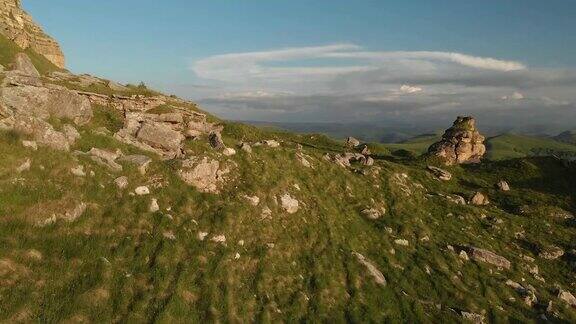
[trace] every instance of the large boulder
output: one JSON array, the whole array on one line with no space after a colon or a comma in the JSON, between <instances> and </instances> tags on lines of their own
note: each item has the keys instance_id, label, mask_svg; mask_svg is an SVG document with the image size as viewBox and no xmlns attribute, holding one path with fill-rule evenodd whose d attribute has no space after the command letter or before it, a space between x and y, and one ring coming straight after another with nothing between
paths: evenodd
<instances>
[{"instance_id":1,"label":"large boulder","mask_svg":"<svg viewBox=\"0 0 576 324\"><path fill-rule=\"evenodd\" d=\"M208 193L219 193L221 187L225 181L225 175L229 173L229 169L222 166L220 162L216 160L211 160L206 157L202 159L193 158L183 161L182 168L178 173L179 177L186 183L195 187L201 192Z\"/></svg>"},{"instance_id":2,"label":"large boulder","mask_svg":"<svg viewBox=\"0 0 576 324\"><path fill-rule=\"evenodd\" d=\"M41 119L25 115L18 115L13 118L13 124L12 126L15 131L32 137L39 145L47 146L58 150L67 151L70 149L71 139L65 134L56 130L47 122Z\"/></svg>"},{"instance_id":3,"label":"large boulder","mask_svg":"<svg viewBox=\"0 0 576 324\"><path fill-rule=\"evenodd\" d=\"M507 269L511 269L511 262L505 258L490 251L483 249L475 247L466 247L465 249L472 259L476 261L486 263L502 268Z\"/></svg>"},{"instance_id":4,"label":"large boulder","mask_svg":"<svg viewBox=\"0 0 576 324\"><path fill-rule=\"evenodd\" d=\"M93 115L89 100L66 88L57 86L43 87L24 85L25 86L6 87L1 89L0 100L9 108L16 113L33 116L44 119L51 117L71 119L76 125L82 125L89 122Z\"/></svg>"},{"instance_id":5,"label":"large boulder","mask_svg":"<svg viewBox=\"0 0 576 324\"><path fill-rule=\"evenodd\" d=\"M144 122L137 133L136 138L141 141L153 147L169 151L176 151L181 150L182 142L185 138L181 133L162 123L148 122Z\"/></svg>"},{"instance_id":6,"label":"large boulder","mask_svg":"<svg viewBox=\"0 0 576 324\"><path fill-rule=\"evenodd\" d=\"M40 77L40 74L26 53L21 52L21 53L16 54L15 58L14 69L15 70L27 75L34 77Z\"/></svg>"},{"instance_id":7,"label":"large boulder","mask_svg":"<svg viewBox=\"0 0 576 324\"><path fill-rule=\"evenodd\" d=\"M439 157L444 161L446 165L450 165L468 163L479 163L486 152L486 148L484 144L485 138L478 131L475 124L476 122L473 117L458 117L451 128L446 131L440 141L429 147L428 155Z\"/></svg>"}]
</instances>

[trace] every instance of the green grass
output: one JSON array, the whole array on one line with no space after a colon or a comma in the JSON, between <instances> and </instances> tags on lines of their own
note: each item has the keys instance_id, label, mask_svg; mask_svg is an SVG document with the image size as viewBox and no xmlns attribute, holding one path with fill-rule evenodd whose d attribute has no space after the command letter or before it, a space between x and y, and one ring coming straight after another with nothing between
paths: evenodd
<instances>
[{"instance_id":1,"label":"green grass","mask_svg":"<svg viewBox=\"0 0 576 324\"><path fill-rule=\"evenodd\" d=\"M505 134L487 139L488 154L488 158L498 160L521 157L540 155L576 156L576 145L558 142L554 140L550 139L533 137L513 134Z\"/></svg>"},{"instance_id":2,"label":"green grass","mask_svg":"<svg viewBox=\"0 0 576 324\"><path fill-rule=\"evenodd\" d=\"M122 174L129 177L130 189L119 192L112 182L118 175L84 158L42 149L34 153L21 147L19 134L0 133L0 155L8 157L0 161L0 244L0 260L9 260L27 270L29 275L13 275L15 283L3 282L0 320L7 320L26 310L30 319L45 322L85 319L96 322L282 321L335 322L458 322L460 317L451 308L482 312L492 321L534 321L539 312L524 306L519 295L503 284L508 279L533 284L541 301L552 300L561 320L576 321L576 311L564 307L555 299L553 284L569 288L572 270L565 260L549 261L537 258L530 247L555 244L569 250L573 243L573 227L551 215L552 209L576 210L572 191L576 182L576 172L547 157L484 163L478 166L452 167L453 181L437 182L425 169L425 161L409 160L399 163L378 159L379 175L361 175L322 160L323 153L343 151L343 144L321 135L301 135L265 130L236 123L225 123L224 140L230 147L241 140L252 141L274 138L283 142L282 148L255 147L251 156L243 151L232 157L232 178L220 195L201 194L181 182L175 175L179 163L155 159L146 177L127 164ZM91 129L119 122L113 112L97 106L93 122L81 129L82 138L74 149L86 150L92 147L132 150L108 137L90 134ZM511 271L498 271L489 265L461 260L445 246L467 244L484 247L508 258L513 264ZM78 200L90 203L87 213L74 223L60 222L40 229L28 220L47 216ZM468 198L477 189L487 193L494 204L483 208L453 205L435 193L458 194ZM378 287L351 254L361 252L385 274L388 286ZM287 191L302 203L300 212L289 216L273 201ZM159 213L148 213L150 197L130 196L127 191L147 183L162 209ZM387 208L387 215L372 222L361 215L361 210L372 205L371 199ZM526 272L521 254L533 256L547 282L542 283ZM304 168L295 160L296 143L302 144L315 169ZM196 239L198 231L227 235L226 245ZM216 156L204 141L189 143L196 156ZM32 169L19 175L11 171L26 156L33 160ZM96 175L80 178L70 175L69 168L79 164ZM493 188L499 179L507 179L514 190L505 194ZM262 205L255 208L242 199L243 194L260 196ZM264 204L273 210L272 219L261 219L260 212ZM26 255L32 249L42 252L42 260L34 260ZM393 243L396 238L408 239L410 247L399 247ZM528 215L516 211L525 204L532 207ZM169 230L178 238L173 242L162 235ZM407 173L408 180L397 180L400 173ZM524 230L526 242L515 235Z\"/></svg>"}]
</instances>

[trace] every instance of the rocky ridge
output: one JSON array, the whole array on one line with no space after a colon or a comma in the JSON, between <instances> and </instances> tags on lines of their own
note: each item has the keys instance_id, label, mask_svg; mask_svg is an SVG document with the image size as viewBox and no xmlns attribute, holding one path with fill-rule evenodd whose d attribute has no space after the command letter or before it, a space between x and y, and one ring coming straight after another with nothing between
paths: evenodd
<instances>
[{"instance_id":1,"label":"rocky ridge","mask_svg":"<svg viewBox=\"0 0 576 324\"><path fill-rule=\"evenodd\" d=\"M45 33L39 25L35 23L31 16L22 9L21 0L0 0L0 33L12 41L24 50L30 48L47 59L59 68L65 68L65 58L59 45L56 41Z\"/></svg>"}]
</instances>

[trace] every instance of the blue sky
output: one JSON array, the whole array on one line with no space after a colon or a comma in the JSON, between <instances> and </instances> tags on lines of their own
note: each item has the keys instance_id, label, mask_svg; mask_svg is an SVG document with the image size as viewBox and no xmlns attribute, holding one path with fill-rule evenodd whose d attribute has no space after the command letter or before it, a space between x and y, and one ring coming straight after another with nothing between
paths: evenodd
<instances>
[{"instance_id":1,"label":"blue sky","mask_svg":"<svg viewBox=\"0 0 576 324\"><path fill-rule=\"evenodd\" d=\"M387 86L370 90L373 98L377 92L392 94L403 86L421 89L410 94L426 93L428 101L420 100L417 106L428 105L453 92L457 84L461 93L474 93L474 100L481 100L479 85L430 82L426 87L421 85L421 76L429 74L432 67L444 76L457 76L480 73L485 78L502 79L502 75L484 76L484 67L447 63L446 58L429 55L415 59L412 52L455 53L522 64L526 78L555 80L566 74L571 74L576 64L576 1L496 0L469 1L463 0L362 1L328 0L324 1L284 0L211 1L169 0L158 1L114 0L83 1L73 0L24 0L24 6L46 30L60 42L66 54L68 67L75 72L85 72L125 82L144 81L162 89L185 97L203 99L208 107L230 118L297 119L295 112L282 113L287 107L276 108L270 100L272 95L283 95L282 100L301 106L295 99L305 97L334 96L337 87L362 73L375 74L380 65L366 61L366 55L347 55L341 59L340 51L380 53L399 52L411 54L409 59L421 65L423 70L406 72L406 59L400 55L386 61L386 69L379 72L394 74L395 85L390 80L378 81ZM295 57L267 59L253 63L249 69L216 73L206 70L205 60L209 60L224 54L259 53L276 53L284 48L305 49ZM306 92L294 86L296 80L309 80L308 75L325 75L325 71L293 70L286 74L260 70L270 66L283 67L326 67L352 66L365 68L348 71L333 71L330 78L323 77L307 85ZM534 94L558 103L573 103L566 90L559 87L543 92L550 84L540 84ZM506 87L490 94L495 98L529 98L528 89L517 83L505 83ZM249 92L269 101L259 109L249 107L252 102L230 100L234 95ZM330 55L309 55L306 49L334 45L346 45ZM258 67L258 77L274 78L269 84L251 74ZM318 110L313 119L331 121ZM347 86L344 91L356 94L356 90ZM390 70L394 64L404 67ZM452 89L446 89L446 84L453 85ZM220 100L225 92L226 102ZM233 108L238 103L243 109Z\"/></svg>"}]
</instances>

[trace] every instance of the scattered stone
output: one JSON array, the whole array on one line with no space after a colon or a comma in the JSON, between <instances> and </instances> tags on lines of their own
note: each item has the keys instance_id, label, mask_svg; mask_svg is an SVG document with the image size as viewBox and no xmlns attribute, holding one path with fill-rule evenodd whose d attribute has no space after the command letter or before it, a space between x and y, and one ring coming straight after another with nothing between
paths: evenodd
<instances>
[{"instance_id":1,"label":"scattered stone","mask_svg":"<svg viewBox=\"0 0 576 324\"><path fill-rule=\"evenodd\" d=\"M188 184L197 188L200 192L209 193L219 193L220 187L225 181L225 175L230 172L228 168L222 168L219 161L215 160L209 160L206 156L202 160L198 161L194 158L183 161L182 166L183 167L178 173L181 179Z\"/></svg>"},{"instance_id":2,"label":"scattered stone","mask_svg":"<svg viewBox=\"0 0 576 324\"><path fill-rule=\"evenodd\" d=\"M272 148L276 148L280 146L280 143L278 141L274 140L264 140L263 143L265 145Z\"/></svg>"},{"instance_id":3,"label":"scattered stone","mask_svg":"<svg viewBox=\"0 0 576 324\"><path fill-rule=\"evenodd\" d=\"M174 241L176 240L176 238L175 234L171 231L167 231L163 233L163 237L169 240Z\"/></svg>"},{"instance_id":4,"label":"scattered stone","mask_svg":"<svg viewBox=\"0 0 576 324\"><path fill-rule=\"evenodd\" d=\"M301 152L297 152L296 154L296 158L300 163L301 164L305 167L310 168L312 167L311 163L309 162L306 155Z\"/></svg>"},{"instance_id":5,"label":"scattered stone","mask_svg":"<svg viewBox=\"0 0 576 324\"><path fill-rule=\"evenodd\" d=\"M207 232L199 232L197 236L198 240L203 241L204 241L205 237L206 238L208 234Z\"/></svg>"},{"instance_id":6,"label":"scattered stone","mask_svg":"<svg viewBox=\"0 0 576 324\"><path fill-rule=\"evenodd\" d=\"M248 153L252 153L252 148L248 143L242 142L239 145L240 149Z\"/></svg>"},{"instance_id":7,"label":"scattered stone","mask_svg":"<svg viewBox=\"0 0 576 324\"><path fill-rule=\"evenodd\" d=\"M539 257L540 257L547 260L554 260L559 258L563 256L565 252L562 248L552 245L551 245L542 249L539 253Z\"/></svg>"},{"instance_id":8,"label":"scattered stone","mask_svg":"<svg viewBox=\"0 0 576 324\"><path fill-rule=\"evenodd\" d=\"M234 259L236 260L240 259L241 255L238 253L236 253Z\"/></svg>"},{"instance_id":9,"label":"scattered stone","mask_svg":"<svg viewBox=\"0 0 576 324\"><path fill-rule=\"evenodd\" d=\"M397 239L393 242L397 245L404 246L409 246L409 241L405 239Z\"/></svg>"},{"instance_id":10,"label":"scattered stone","mask_svg":"<svg viewBox=\"0 0 576 324\"><path fill-rule=\"evenodd\" d=\"M261 217L264 219L267 219L272 217L272 211L268 206L264 206L261 213Z\"/></svg>"},{"instance_id":11,"label":"scattered stone","mask_svg":"<svg viewBox=\"0 0 576 324\"><path fill-rule=\"evenodd\" d=\"M490 202L489 201L487 196L482 193L478 192L476 192L472 197L470 200L470 204L478 206L482 206L489 205Z\"/></svg>"},{"instance_id":12,"label":"scattered stone","mask_svg":"<svg viewBox=\"0 0 576 324\"><path fill-rule=\"evenodd\" d=\"M501 191L505 191L503 192L510 191L510 187L508 183L506 181L502 180L496 184L496 187Z\"/></svg>"},{"instance_id":13,"label":"scattered stone","mask_svg":"<svg viewBox=\"0 0 576 324\"><path fill-rule=\"evenodd\" d=\"M375 162L373 158L371 157L366 157L366 158L363 164L366 166L373 166Z\"/></svg>"},{"instance_id":14,"label":"scattered stone","mask_svg":"<svg viewBox=\"0 0 576 324\"><path fill-rule=\"evenodd\" d=\"M218 150L223 149L226 147L222 139L220 132L216 132L214 131L210 133L208 138L210 143L211 147Z\"/></svg>"},{"instance_id":15,"label":"scattered stone","mask_svg":"<svg viewBox=\"0 0 576 324\"><path fill-rule=\"evenodd\" d=\"M474 247L467 247L467 253L469 254L470 258L476 261L481 262L487 263L501 268L507 269L511 269L511 263L507 259L492 252L487 250Z\"/></svg>"},{"instance_id":16,"label":"scattered stone","mask_svg":"<svg viewBox=\"0 0 576 324\"><path fill-rule=\"evenodd\" d=\"M222 152L223 155L228 156L232 156L236 154L237 153L235 149L231 148L225 148Z\"/></svg>"},{"instance_id":17,"label":"scattered stone","mask_svg":"<svg viewBox=\"0 0 576 324\"><path fill-rule=\"evenodd\" d=\"M83 215L87 208L87 204L86 204L82 202L72 209L67 211L65 211L64 215L61 216L62 219L68 222L73 222L79 218Z\"/></svg>"},{"instance_id":18,"label":"scattered stone","mask_svg":"<svg viewBox=\"0 0 576 324\"><path fill-rule=\"evenodd\" d=\"M152 161L153 160L149 157L144 155L125 155L127 156L122 156L117 160L120 162L125 162L136 166L137 167L140 174L145 175L147 171L148 167Z\"/></svg>"},{"instance_id":19,"label":"scattered stone","mask_svg":"<svg viewBox=\"0 0 576 324\"><path fill-rule=\"evenodd\" d=\"M559 291L558 298L563 301L570 306L574 308L576 308L576 298L573 294L568 291L567 291L560 289Z\"/></svg>"},{"instance_id":20,"label":"scattered stone","mask_svg":"<svg viewBox=\"0 0 576 324\"><path fill-rule=\"evenodd\" d=\"M28 258L36 261L40 261L43 259L43 255L40 251L33 249L26 251L26 257L28 257Z\"/></svg>"},{"instance_id":21,"label":"scattered stone","mask_svg":"<svg viewBox=\"0 0 576 324\"><path fill-rule=\"evenodd\" d=\"M38 148L38 146L36 142L34 141L30 141L24 140L23 139L22 144L24 147L32 149L34 151L36 151Z\"/></svg>"},{"instance_id":22,"label":"scattered stone","mask_svg":"<svg viewBox=\"0 0 576 324\"><path fill-rule=\"evenodd\" d=\"M371 220L376 220L380 218L386 213L386 209L382 207L381 209L373 208L365 209L361 211L362 215Z\"/></svg>"},{"instance_id":23,"label":"scattered stone","mask_svg":"<svg viewBox=\"0 0 576 324\"><path fill-rule=\"evenodd\" d=\"M289 194L285 193L284 195L280 197L281 205L284 210L290 214L292 214L296 213L299 209L299 202Z\"/></svg>"},{"instance_id":24,"label":"scattered stone","mask_svg":"<svg viewBox=\"0 0 576 324\"><path fill-rule=\"evenodd\" d=\"M150 194L150 191L148 187L146 186L140 186L136 188L135 191L136 194L141 196Z\"/></svg>"},{"instance_id":25,"label":"scattered stone","mask_svg":"<svg viewBox=\"0 0 576 324\"><path fill-rule=\"evenodd\" d=\"M447 181L451 180L452 176L453 175L449 172L440 168L432 166L428 166L427 169L433 173L438 179L443 181Z\"/></svg>"},{"instance_id":26,"label":"scattered stone","mask_svg":"<svg viewBox=\"0 0 576 324\"><path fill-rule=\"evenodd\" d=\"M253 206L258 206L260 202L260 198L257 196L252 196L244 195L243 197Z\"/></svg>"},{"instance_id":27,"label":"scattered stone","mask_svg":"<svg viewBox=\"0 0 576 324\"><path fill-rule=\"evenodd\" d=\"M136 139L152 147L153 148L168 152L172 152L177 156L182 150L182 143L185 138L183 134L164 123L144 121L136 134Z\"/></svg>"},{"instance_id":28,"label":"scattered stone","mask_svg":"<svg viewBox=\"0 0 576 324\"><path fill-rule=\"evenodd\" d=\"M462 250L463 251L460 251L459 255L460 259L465 260L463 261L468 261L469 259L468 255L466 251Z\"/></svg>"},{"instance_id":29,"label":"scattered stone","mask_svg":"<svg viewBox=\"0 0 576 324\"><path fill-rule=\"evenodd\" d=\"M355 252L351 253L357 258L358 262L362 264L368 271L369 273L377 284L382 286L386 286L387 283L385 278L381 271L377 269L377 267L371 262L365 258L362 254Z\"/></svg>"},{"instance_id":30,"label":"scattered stone","mask_svg":"<svg viewBox=\"0 0 576 324\"><path fill-rule=\"evenodd\" d=\"M360 145L360 141L353 137L348 137L345 142L346 146L350 148L354 148Z\"/></svg>"},{"instance_id":31,"label":"scattered stone","mask_svg":"<svg viewBox=\"0 0 576 324\"><path fill-rule=\"evenodd\" d=\"M128 185L129 184L128 179L126 176L122 176L117 178L114 180L115 185L120 189L125 189ZM142 188L141 190L143 190Z\"/></svg>"},{"instance_id":32,"label":"scattered stone","mask_svg":"<svg viewBox=\"0 0 576 324\"><path fill-rule=\"evenodd\" d=\"M64 125L62 130L67 139L69 144L72 145L77 141L81 136L79 132L72 126L67 124L65 125Z\"/></svg>"},{"instance_id":33,"label":"scattered stone","mask_svg":"<svg viewBox=\"0 0 576 324\"><path fill-rule=\"evenodd\" d=\"M24 162L19 166L16 168L16 172L21 173L25 171L28 171L31 167L31 160L28 158L26 158Z\"/></svg>"},{"instance_id":34,"label":"scattered stone","mask_svg":"<svg viewBox=\"0 0 576 324\"><path fill-rule=\"evenodd\" d=\"M225 235L219 235L212 237L211 241L217 243L224 243L226 242L226 238Z\"/></svg>"},{"instance_id":35,"label":"scattered stone","mask_svg":"<svg viewBox=\"0 0 576 324\"><path fill-rule=\"evenodd\" d=\"M477 324L481 324L485 323L485 320L483 315L475 313L467 312L462 311L461 314L462 317L467 321Z\"/></svg>"},{"instance_id":36,"label":"scattered stone","mask_svg":"<svg viewBox=\"0 0 576 324\"><path fill-rule=\"evenodd\" d=\"M442 140L432 145L428 150L428 154L440 158L448 165L467 163L479 163L486 152L486 148L483 143L485 139L477 130L475 125L476 121L471 117L458 117L451 128L444 133Z\"/></svg>"},{"instance_id":37,"label":"scattered stone","mask_svg":"<svg viewBox=\"0 0 576 324\"><path fill-rule=\"evenodd\" d=\"M123 154L119 150L115 151L112 151L95 148L92 148L88 153L93 161L108 168L112 171L116 172L120 172L123 170L122 166L114 161Z\"/></svg>"},{"instance_id":38,"label":"scattered stone","mask_svg":"<svg viewBox=\"0 0 576 324\"><path fill-rule=\"evenodd\" d=\"M70 169L71 173L76 176L81 177L87 176L84 170L84 166L82 165L77 165L79 166Z\"/></svg>"},{"instance_id":39,"label":"scattered stone","mask_svg":"<svg viewBox=\"0 0 576 324\"><path fill-rule=\"evenodd\" d=\"M65 151L69 151L70 145L66 136L62 133L55 130L52 125L41 119L32 116L20 115L15 115L13 122L13 130L22 134L30 136L40 145L46 146L58 150Z\"/></svg>"},{"instance_id":40,"label":"scattered stone","mask_svg":"<svg viewBox=\"0 0 576 324\"><path fill-rule=\"evenodd\" d=\"M158 212L160 209L158 202L156 198L153 198L151 201L150 208L149 206L149 211L152 213Z\"/></svg>"}]
</instances>

